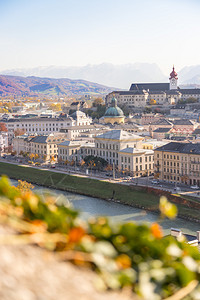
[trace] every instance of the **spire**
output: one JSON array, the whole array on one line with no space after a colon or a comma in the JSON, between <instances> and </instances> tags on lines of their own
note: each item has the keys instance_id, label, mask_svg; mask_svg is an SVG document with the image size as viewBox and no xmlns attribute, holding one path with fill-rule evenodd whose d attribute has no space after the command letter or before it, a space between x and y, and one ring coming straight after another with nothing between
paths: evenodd
<instances>
[{"instance_id":1,"label":"spire","mask_svg":"<svg viewBox=\"0 0 200 300\"><path fill-rule=\"evenodd\" d=\"M170 79L169 77L170 81L172 78L178 79L177 75L178 77L178 75L175 71L174 65L173 64L173 69L171 73L170 74Z\"/></svg>"}]
</instances>

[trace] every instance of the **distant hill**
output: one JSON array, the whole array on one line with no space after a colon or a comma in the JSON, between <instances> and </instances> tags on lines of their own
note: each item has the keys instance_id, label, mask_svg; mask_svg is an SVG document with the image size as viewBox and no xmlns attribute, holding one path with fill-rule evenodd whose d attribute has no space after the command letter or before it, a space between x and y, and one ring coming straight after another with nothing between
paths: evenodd
<instances>
[{"instance_id":1,"label":"distant hill","mask_svg":"<svg viewBox=\"0 0 200 300\"><path fill-rule=\"evenodd\" d=\"M131 64L115 65L108 63L104 63L97 65L88 65L80 67L59 67L53 66L45 67L41 67L26 69L21 69L7 70L0 73L5 75L26 76L34 76L54 78L62 78L81 79L99 83L108 86L114 86L123 89L129 89L132 82L168 82L168 77L165 76L160 69L156 64L146 63L137 63Z\"/></svg>"},{"instance_id":2,"label":"distant hill","mask_svg":"<svg viewBox=\"0 0 200 300\"><path fill-rule=\"evenodd\" d=\"M200 65L197 65L193 66L189 66L182 68L178 74L180 80L182 84L191 84L200 85Z\"/></svg>"},{"instance_id":3,"label":"distant hill","mask_svg":"<svg viewBox=\"0 0 200 300\"><path fill-rule=\"evenodd\" d=\"M12 76L4 75L0 75L0 95L3 96L7 95L30 96L39 96L41 95L49 97L56 96L64 96L92 94L96 95L103 94L107 94L114 89L95 83L83 80L73 80L64 78L64 79L43 78L31 76L32 77Z\"/></svg>"}]
</instances>

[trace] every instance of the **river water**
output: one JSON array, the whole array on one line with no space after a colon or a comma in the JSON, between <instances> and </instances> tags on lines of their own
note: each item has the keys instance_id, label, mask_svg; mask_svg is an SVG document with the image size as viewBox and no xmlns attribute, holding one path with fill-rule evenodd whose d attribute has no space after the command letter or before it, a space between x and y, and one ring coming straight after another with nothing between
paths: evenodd
<instances>
[{"instance_id":1,"label":"river water","mask_svg":"<svg viewBox=\"0 0 200 300\"><path fill-rule=\"evenodd\" d=\"M45 189L39 186L35 186L34 191L39 193L43 196L46 192L51 193L56 197L58 203L67 203L75 208L79 210L82 218L86 219L91 216L99 216L97 215L105 216L109 216L113 222L129 222L127 221L144 222L150 224L157 221L158 215L150 212L125 205L119 203L111 202L97 198L90 197L52 189ZM184 233L195 234L196 230L200 230L200 224L184 220L185 219L176 218L175 220L171 220L165 219L162 223L163 232L166 234L170 234L170 227L181 229ZM12 180L12 185L17 185L17 181Z\"/></svg>"}]
</instances>

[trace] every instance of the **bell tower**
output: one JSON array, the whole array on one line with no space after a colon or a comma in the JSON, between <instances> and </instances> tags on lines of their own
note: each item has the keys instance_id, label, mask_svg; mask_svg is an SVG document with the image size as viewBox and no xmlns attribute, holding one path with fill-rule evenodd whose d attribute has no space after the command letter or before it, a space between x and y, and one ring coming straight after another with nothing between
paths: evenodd
<instances>
[{"instance_id":1,"label":"bell tower","mask_svg":"<svg viewBox=\"0 0 200 300\"><path fill-rule=\"evenodd\" d=\"M177 74L174 69L174 65L173 68L173 69L171 73L170 74L170 79L169 77L170 83L170 90L176 90L177 88L177 83L178 79Z\"/></svg>"}]
</instances>

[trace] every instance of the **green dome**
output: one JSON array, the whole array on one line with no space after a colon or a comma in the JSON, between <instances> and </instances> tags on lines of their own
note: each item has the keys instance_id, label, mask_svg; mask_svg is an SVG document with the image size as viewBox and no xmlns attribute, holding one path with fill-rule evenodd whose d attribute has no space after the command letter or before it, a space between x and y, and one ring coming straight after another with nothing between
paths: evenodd
<instances>
[{"instance_id":1,"label":"green dome","mask_svg":"<svg viewBox=\"0 0 200 300\"><path fill-rule=\"evenodd\" d=\"M123 111L117 106L117 99L113 97L111 101L111 105L106 111L104 116L107 117L123 117L124 115Z\"/></svg>"}]
</instances>

